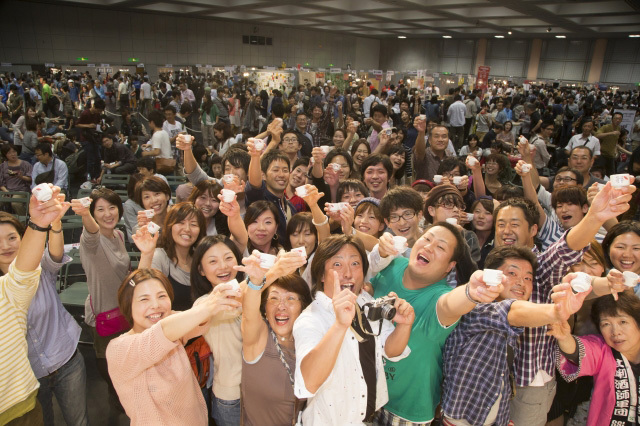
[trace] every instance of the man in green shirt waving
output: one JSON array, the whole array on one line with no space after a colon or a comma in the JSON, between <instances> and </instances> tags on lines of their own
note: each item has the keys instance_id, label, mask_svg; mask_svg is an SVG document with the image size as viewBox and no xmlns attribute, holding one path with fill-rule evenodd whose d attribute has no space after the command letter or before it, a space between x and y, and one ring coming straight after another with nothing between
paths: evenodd
<instances>
[{"instance_id":1,"label":"man in green shirt waving","mask_svg":"<svg viewBox=\"0 0 640 426\"><path fill-rule=\"evenodd\" d=\"M471 311L477 303L486 303L495 300L504 286L487 287L479 280L472 278L469 283L453 289L446 284L446 277L465 256L469 256L466 242L457 227L440 221L428 228L413 246L409 259L402 257L396 258L371 281L377 298L394 291L401 299L407 300L414 308L415 317L409 341L411 354L402 360L395 362L387 361L384 368L387 380L389 402L378 415L375 424L389 426L402 426L412 424L428 424L433 420L436 407L440 400L442 378L442 351L446 339L461 316ZM388 257L383 247L379 247L381 257Z\"/></svg>"}]
</instances>

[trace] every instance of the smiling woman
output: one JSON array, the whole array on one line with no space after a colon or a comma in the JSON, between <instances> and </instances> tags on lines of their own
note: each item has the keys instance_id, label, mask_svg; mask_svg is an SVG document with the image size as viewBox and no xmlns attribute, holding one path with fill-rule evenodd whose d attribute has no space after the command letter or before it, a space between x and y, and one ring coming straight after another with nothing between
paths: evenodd
<instances>
[{"instance_id":1,"label":"smiling woman","mask_svg":"<svg viewBox=\"0 0 640 426\"><path fill-rule=\"evenodd\" d=\"M629 271L640 275L640 224L636 221L624 221L617 224L610 229L602 243L602 246L608 267L612 267L623 273ZM633 288L637 296L640 292L640 283Z\"/></svg>"}]
</instances>

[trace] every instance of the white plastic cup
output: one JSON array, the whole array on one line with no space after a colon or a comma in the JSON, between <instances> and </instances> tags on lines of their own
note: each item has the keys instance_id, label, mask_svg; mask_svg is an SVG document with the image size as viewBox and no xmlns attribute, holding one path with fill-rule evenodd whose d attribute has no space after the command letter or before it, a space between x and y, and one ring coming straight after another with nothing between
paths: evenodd
<instances>
[{"instance_id":1,"label":"white plastic cup","mask_svg":"<svg viewBox=\"0 0 640 426\"><path fill-rule=\"evenodd\" d=\"M341 165L336 163L331 163L330 165L332 169L336 172L339 172L341 168Z\"/></svg>"},{"instance_id":2,"label":"white plastic cup","mask_svg":"<svg viewBox=\"0 0 640 426\"><path fill-rule=\"evenodd\" d=\"M305 186L303 185L298 187L295 190L296 195L297 195L302 198L306 196L307 196L308 192Z\"/></svg>"},{"instance_id":3,"label":"white plastic cup","mask_svg":"<svg viewBox=\"0 0 640 426\"><path fill-rule=\"evenodd\" d=\"M325 156L331 151L332 147L324 145L320 147L322 151Z\"/></svg>"},{"instance_id":4,"label":"white plastic cup","mask_svg":"<svg viewBox=\"0 0 640 426\"><path fill-rule=\"evenodd\" d=\"M426 115L419 115L419 120L424 121L426 121Z\"/></svg>"},{"instance_id":5,"label":"white plastic cup","mask_svg":"<svg viewBox=\"0 0 640 426\"><path fill-rule=\"evenodd\" d=\"M394 236L393 238L394 246L396 250L399 254L402 254L406 250L407 238L402 236Z\"/></svg>"},{"instance_id":6,"label":"white plastic cup","mask_svg":"<svg viewBox=\"0 0 640 426\"><path fill-rule=\"evenodd\" d=\"M152 209L148 209L150 210L144 210L144 212L145 216L149 219L153 218L155 214L155 211Z\"/></svg>"},{"instance_id":7,"label":"white plastic cup","mask_svg":"<svg viewBox=\"0 0 640 426\"><path fill-rule=\"evenodd\" d=\"M161 229L160 225L159 225L154 222L149 222L147 226L147 228L150 234L154 235Z\"/></svg>"},{"instance_id":8,"label":"white plastic cup","mask_svg":"<svg viewBox=\"0 0 640 426\"><path fill-rule=\"evenodd\" d=\"M606 184L600 183L595 183L596 187L597 185L598 191L600 191L604 188Z\"/></svg>"},{"instance_id":9,"label":"white plastic cup","mask_svg":"<svg viewBox=\"0 0 640 426\"><path fill-rule=\"evenodd\" d=\"M529 173L531 170L531 165L529 164L523 164L522 167L522 172L525 173Z\"/></svg>"},{"instance_id":10,"label":"white plastic cup","mask_svg":"<svg viewBox=\"0 0 640 426\"><path fill-rule=\"evenodd\" d=\"M629 271L626 271L622 273L625 281L625 285L628 287L635 287L638 283L638 281L640 277L639 275L633 272Z\"/></svg>"},{"instance_id":11,"label":"white plastic cup","mask_svg":"<svg viewBox=\"0 0 640 426\"><path fill-rule=\"evenodd\" d=\"M466 213L467 219L470 223L474 218L474 214L470 213Z\"/></svg>"},{"instance_id":12,"label":"white plastic cup","mask_svg":"<svg viewBox=\"0 0 640 426\"><path fill-rule=\"evenodd\" d=\"M447 218L445 221L450 224L455 225L459 224L458 223L458 220L455 218Z\"/></svg>"},{"instance_id":13,"label":"white plastic cup","mask_svg":"<svg viewBox=\"0 0 640 426\"><path fill-rule=\"evenodd\" d=\"M483 280L487 286L497 286L502 283L503 273L501 270L489 269L483 269Z\"/></svg>"},{"instance_id":14,"label":"white plastic cup","mask_svg":"<svg viewBox=\"0 0 640 426\"><path fill-rule=\"evenodd\" d=\"M229 184L233 182L235 178L235 175L231 174L226 174L224 175L223 176L223 180L224 182Z\"/></svg>"},{"instance_id":15,"label":"white plastic cup","mask_svg":"<svg viewBox=\"0 0 640 426\"><path fill-rule=\"evenodd\" d=\"M235 192L232 190L226 189L222 189L221 192L222 197L222 201L229 203L233 201L234 200Z\"/></svg>"},{"instance_id":16,"label":"white plastic cup","mask_svg":"<svg viewBox=\"0 0 640 426\"><path fill-rule=\"evenodd\" d=\"M460 185L462 181L462 177L460 176L456 176L454 177L453 178L453 182L455 186Z\"/></svg>"},{"instance_id":17,"label":"white plastic cup","mask_svg":"<svg viewBox=\"0 0 640 426\"><path fill-rule=\"evenodd\" d=\"M521 143L526 143L527 141L527 140L524 136L520 135L518 139L518 142Z\"/></svg>"},{"instance_id":18,"label":"white plastic cup","mask_svg":"<svg viewBox=\"0 0 640 426\"><path fill-rule=\"evenodd\" d=\"M327 203L330 212L339 212L343 209L349 204L344 202L340 202L338 203Z\"/></svg>"},{"instance_id":19,"label":"white plastic cup","mask_svg":"<svg viewBox=\"0 0 640 426\"><path fill-rule=\"evenodd\" d=\"M297 253L303 257L306 258L307 256L306 248L303 246L299 247L290 249L292 253Z\"/></svg>"},{"instance_id":20,"label":"white plastic cup","mask_svg":"<svg viewBox=\"0 0 640 426\"><path fill-rule=\"evenodd\" d=\"M277 257L274 255L272 255L264 253L260 253L259 258L260 256L260 267L264 269L268 269L272 267L275 263Z\"/></svg>"},{"instance_id":21,"label":"white plastic cup","mask_svg":"<svg viewBox=\"0 0 640 426\"><path fill-rule=\"evenodd\" d=\"M468 162L469 166L475 166L475 165L478 161L475 157L471 156L468 157Z\"/></svg>"},{"instance_id":22,"label":"white plastic cup","mask_svg":"<svg viewBox=\"0 0 640 426\"><path fill-rule=\"evenodd\" d=\"M236 291L240 291L240 285L237 280L238 279L234 279L230 281L223 284L231 285L231 290Z\"/></svg>"},{"instance_id":23,"label":"white plastic cup","mask_svg":"<svg viewBox=\"0 0 640 426\"><path fill-rule=\"evenodd\" d=\"M631 183L631 176L627 174L616 174L610 176L610 180L612 187L619 189L630 185Z\"/></svg>"},{"instance_id":24,"label":"white plastic cup","mask_svg":"<svg viewBox=\"0 0 640 426\"><path fill-rule=\"evenodd\" d=\"M534 152L535 150L535 145L533 144L529 144L529 148L531 152Z\"/></svg>"},{"instance_id":25,"label":"white plastic cup","mask_svg":"<svg viewBox=\"0 0 640 426\"><path fill-rule=\"evenodd\" d=\"M36 199L41 202L45 202L49 201L52 197L53 193L51 188L49 187L47 183L43 183L34 187L31 194L35 195Z\"/></svg>"},{"instance_id":26,"label":"white plastic cup","mask_svg":"<svg viewBox=\"0 0 640 426\"><path fill-rule=\"evenodd\" d=\"M359 127L360 123L358 121L354 121L351 123L357 127Z\"/></svg>"},{"instance_id":27,"label":"white plastic cup","mask_svg":"<svg viewBox=\"0 0 640 426\"><path fill-rule=\"evenodd\" d=\"M257 151L263 151L265 147L265 144L263 140L258 139L254 142L254 146Z\"/></svg>"},{"instance_id":28,"label":"white plastic cup","mask_svg":"<svg viewBox=\"0 0 640 426\"><path fill-rule=\"evenodd\" d=\"M587 291L591 286L591 277L587 274L583 272L577 272L575 277L570 283L573 290L578 293Z\"/></svg>"},{"instance_id":29,"label":"white plastic cup","mask_svg":"<svg viewBox=\"0 0 640 426\"><path fill-rule=\"evenodd\" d=\"M433 179L434 183L439 184L442 182L443 175L434 175Z\"/></svg>"},{"instance_id":30,"label":"white plastic cup","mask_svg":"<svg viewBox=\"0 0 640 426\"><path fill-rule=\"evenodd\" d=\"M89 208L91 204L91 199L88 197L84 197L78 200L80 201L80 202L84 208Z\"/></svg>"}]
</instances>

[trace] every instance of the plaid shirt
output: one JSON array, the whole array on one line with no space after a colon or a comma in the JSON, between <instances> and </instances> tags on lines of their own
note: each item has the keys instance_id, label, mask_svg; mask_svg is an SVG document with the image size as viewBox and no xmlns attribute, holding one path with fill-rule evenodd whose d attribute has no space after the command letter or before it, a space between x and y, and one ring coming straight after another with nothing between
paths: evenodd
<instances>
[{"instance_id":1,"label":"plaid shirt","mask_svg":"<svg viewBox=\"0 0 640 426\"><path fill-rule=\"evenodd\" d=\"M514 299L493 303L479 304L471 311L462 317L459 324L448 338L443 352L444 358L444 379L442 399L442 411L447 417L458 420L464 420L473 425L485 424L487 416L498 398L502 393L495 425L504 425L508 423L511 386L509 382L509 368L507 364L507 345L516 348L518 337L524 332L524 327L514 327L509 324L507 317Z\"/></svg>"},{"instance_id":2,"label":"plaid shirt","mask_svg":"<svg viewBox=\"0 0 640 426\"><path fill-rule=\"evenodd\" d=\"M526 328L520 340L520 344L516 349L514 359L516 386L528 386L534 379L539 370L543 370L553 377L555 369L554 362L554 356L555 338L546 335L547 326L532 328ZM543 252L539 252L535 246L532 251L537 255L538 266L531 296L530 301L534 303L552 303L550 296L552 287L561 282L562 277L567 273L572 265L581 261L582 257L588 246L579 251L574 251L567 246L566 233L560 239Z\"/></svg>"}]
</instances>

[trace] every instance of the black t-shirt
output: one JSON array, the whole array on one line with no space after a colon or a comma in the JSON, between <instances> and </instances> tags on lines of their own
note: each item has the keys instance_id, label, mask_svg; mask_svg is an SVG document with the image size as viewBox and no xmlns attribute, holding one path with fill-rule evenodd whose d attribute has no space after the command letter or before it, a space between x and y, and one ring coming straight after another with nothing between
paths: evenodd
<instances>
[{"instance_id":1,"label":"black t-shirt","mask_svg":"<svg viewBox=\"0 0 640 426\"><path fill-rule=\"evenodd\" d=\"M357 333L365 339L359 343L359 358L365 382L367 386L367 407L365 416L362 420L370 421L372 416L376 410L375 406L376 398L376 362L375 337L364 332L358 323L357 314L362 315L362 323L365 329L370 333L372 332L371 327L363 312L361 311L356 313L352 326Z\"/></svg>"}]
</instances>

